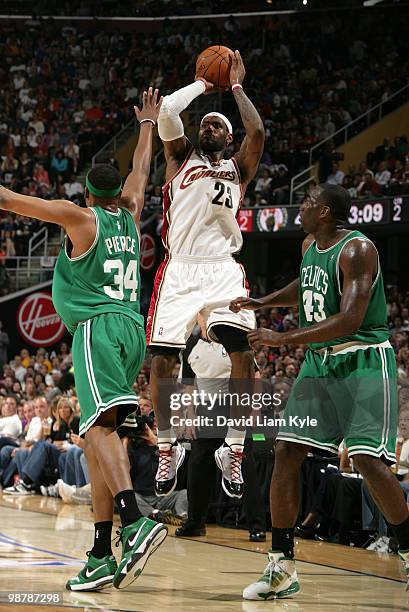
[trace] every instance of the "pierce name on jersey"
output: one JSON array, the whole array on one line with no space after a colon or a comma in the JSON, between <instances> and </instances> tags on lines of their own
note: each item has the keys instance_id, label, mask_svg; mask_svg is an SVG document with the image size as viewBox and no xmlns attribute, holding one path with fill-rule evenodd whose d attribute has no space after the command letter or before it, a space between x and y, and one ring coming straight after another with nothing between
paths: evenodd
<instances>
[{"instance_id":1,"label":"pierce name on jersey","mask_svg":"<svg viewBox=\"0 0 409 612\"><path fill-rule=\"evenodd\" d=\"M53 288L53 300L56 310L72 335L80 323L101 314L116 312L131 316L143 329L144 323L143 317L140 313L140 273L139 269L140 253L139 234L131 213L122 207L115 213L100 207L91 207L96 219L96 238L87 252L77 257L72 257L70 251L71 244L67 237L59 255L54 273Z\"/></svg>"},{"instance_id":2,"label":"pierce name on jersey","mask_svg":"<svg viewBox=\"0 0 409 612\"><path fill-rule=\"evenodd\" d=\"M339 260L344 246L350 241L356 238L369 240L365 235L358 231L351 231L334 245L326 250L318 250L315 240L309 247L303 257L300 270L299 305L299 313L300 328L308 327L340 312L340 307L342 295L342 275L339 265ZM387 308L382 275L378 258L378 271L373 283L371 296L365 316L359 330L352 335L325 342L310 343L310 347L316 349L352 341L359 343L376 344L386 341L389 337L387 322Z\"/></svg>"},{"instance_id":3,"label":"pierce name on jersey","mask_svg":"<svg viewBox=\"0 0 409 612\"><path fill-rule=\"evenodd\" d=\"M240 251L243 241L241 232L236 217L240 207L242 198L242 189L239 169L234 158L221 160L216 164L212 163L208 157L193 149L178 172L163 188L163 216L162 239L168 255L196 256L209 258L228 256Z\"/></svg>"}]
</instances>

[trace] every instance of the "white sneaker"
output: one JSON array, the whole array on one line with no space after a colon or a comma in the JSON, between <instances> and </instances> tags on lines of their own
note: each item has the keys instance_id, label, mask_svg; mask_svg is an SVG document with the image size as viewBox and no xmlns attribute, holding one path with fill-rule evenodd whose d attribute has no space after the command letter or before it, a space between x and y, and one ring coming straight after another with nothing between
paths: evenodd
<instances>
[{"instance_id":1,"label":"white sneaker","mask_svg":"<svg viewBox=\"0 0 409 612\"><path fill-rule=\"evenodd\" d=\"M386 553L390 552L389 543L389 538L385 536L380 536L369 546L365 549L376 552Z\"/></svg>"},{"instance_id":2,"label":"white sneaker","mask_svg":"<svg viewBox=\"0 0 409 612\"><path fill-rule=\"evenodd\" d=\"M62 480L63 479L58 479L57 482L57 488L59 496L60 496L65 503L71 503L73 494L76 492L77 487L73 485L69 485Z\"/></svg>"},{"instance_id":3,"label":"white sneaker","mask_svg":"<svg viewBox=\"0 0 409 612\"><path fill-rule=\"evenodd\" d=\"M155 479L155 492L157 496L166 496L175 490L177 483L177 472L179 468L183 463L185 456L185 448L181 446L177 441L172 444L170 443L166 445L161 444L162 448L159 448L158 454L159 456L159 463Z\"/></svg>"},{"instance_id":4,"label":"white sneaker","mask_svg":"<svg viewBox=\"0 0 409 612\"><path fill-rule=\"evenodd\" d=\"M28 485L27 485L22 481L20 481L14 485L3 490L3 494L12 495L34 495L35 491Z\"/></svg>"},{"instance_id":5,"label":"white sneaker","mask_svg":"<svg viewBox=\"0 0 409 612\"><path fill-rule=\"evenodd\" d=\"M275 552L269 551L268 555L269 561L263 575L257 582L251 584L243 590L243 598L249 600L264 600L291 597L300 591L300 587L295 567L295 560L284 557L283 552Z\"/></svg>"},{"instance_id":6,"label":"white sneaker","mask_svg":"<svg viewBox=\"0 0 409 612\"><path fill-rule=\"evenodd\" d=\"M222 472L222 487L226 494L231 497L241 498L243 494L243 490L244 486L241 468L243 453L243 445L235 444L231 446L224 444L215 451L215 460L217 465Z\"/></svg>"},{"instance_id":7,"label":"white sneaker","mask_svg":"<svg viewBox=\"0 0 409 612\"><path fill-rule=\"evenodd\" d=\"M58 489L58 485L52 485L46 486L42 485L41 484L40 489L42 495L48 497L59 497Z\"/></svg>"},{"instance_id":8,"label":"white sneaker","mask_svg":"<svg viewBox=\"0 0 409 612\"><path fill-rule=\"evenodd\" d=\"M72 503L78 504L91 505L92 503L91 485L87 484L82 487L77 487L71 499Z\"/></svg>"}]
</instances>

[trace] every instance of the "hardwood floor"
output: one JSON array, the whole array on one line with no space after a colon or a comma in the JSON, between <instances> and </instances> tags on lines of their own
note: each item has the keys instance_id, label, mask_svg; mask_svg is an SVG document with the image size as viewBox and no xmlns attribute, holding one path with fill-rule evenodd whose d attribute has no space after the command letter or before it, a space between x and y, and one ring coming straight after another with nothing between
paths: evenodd
<instances>
[{"instance_id":1,"label":"hardwood floor","mask_svg":"<svg viewBox=\"0 0 409 612\"><path fill-rule=\"evenodd\" d=\"M404 576L397 557L323 543L299 541L296 548L297 565L302 591L293 599L271 602L249 602L241 599L242 588L259 577L267 560L263 553L268 549L269 543L261 545L248 542L248 533L209 525L206 537L189 540L169 537L149 562L142 576L127 590L106 589L97 593L76 594L65 590L65 581L79 570L92 541L93 533L92 514L87 506L64 505L60 500L38 496L22 497L4 496L0 495L0 591L51 592L60 593L62 604L31 607L36 612L55 610L155 611L176 610L186 611L263 610L268 609L293 611L380 611L409 609L409 600L403 584ZM12 606L0 602L0 610L13 610ZM24 612L26 607L14 605L14 609ZM170 537L174 532L174 528L170 527Z\"/></svg>"}]
</instances>

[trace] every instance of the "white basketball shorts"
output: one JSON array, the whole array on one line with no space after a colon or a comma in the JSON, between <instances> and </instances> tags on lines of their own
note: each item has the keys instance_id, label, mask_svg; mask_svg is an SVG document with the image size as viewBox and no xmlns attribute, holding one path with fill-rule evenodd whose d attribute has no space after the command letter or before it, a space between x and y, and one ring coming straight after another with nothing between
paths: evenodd
<instances>
[{"instance_id":1,"label":"white basketball shorts","mask_svg":"<svg viewBox=\"0 0 409 612\"><path fill-rule=\"evenodd\" d=\"M229 308L230 301L235 298L249 295L248 285L243 266L229 256L225 256L211 259L191 256L173 256L163 261L157 271L149 310L147 326L147 345L152 346L159 345L184 348L200 313L205 319L209 336L212 340L218 340L211 332L213 326L223 324L249 331L256 327L254 311L244 310L234 314Z\"/></svg>"}]
</instances>

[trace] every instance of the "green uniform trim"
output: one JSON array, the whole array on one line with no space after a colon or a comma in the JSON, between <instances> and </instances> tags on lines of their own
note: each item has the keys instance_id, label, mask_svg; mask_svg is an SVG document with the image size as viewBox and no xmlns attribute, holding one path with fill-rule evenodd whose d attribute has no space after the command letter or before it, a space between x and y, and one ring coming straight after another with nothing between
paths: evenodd
<instances>
[{"instance_id":1,"label":"green uniform trim","mask_svg":"<svg viewBox=\"0 0 409 612\"><path fill-rule=\"evenodd\" d=\"M312 350L308 350L298 377L290 393L284 414L286 422L280 429L277 439L289 442L307 445L337 455L339 445L343 439L350 456L365 454L385 459L390 464L397 462L395 457L397 424L397 379L395 354L389 342L340 354L329 355L324 359L322 355Z\"/></svg>"},{"instance_id":2,"label":"green uniform trim","mask_svg":"<svg viewBox=\"0 0 409 612\"><path fill-rule=\"evenodd\" d=\"M79 432L82 437L104 412L117 407L117 427L121 425L129 414L135 411L138 404L136 396L132 388L145 357L145 339L144 330L130 317L117 313L106 313L98 316L79 325L74 335L73 346L73 359L75 366L75 375L76 387L81 408L81 416Z\"/></svg>"}]
</instances>

